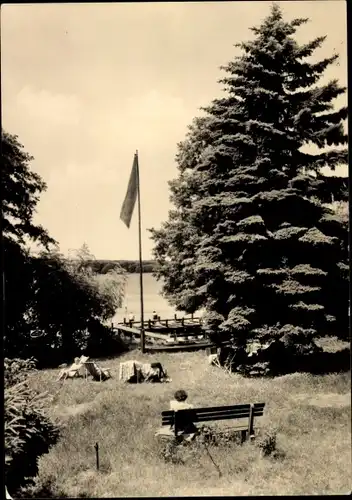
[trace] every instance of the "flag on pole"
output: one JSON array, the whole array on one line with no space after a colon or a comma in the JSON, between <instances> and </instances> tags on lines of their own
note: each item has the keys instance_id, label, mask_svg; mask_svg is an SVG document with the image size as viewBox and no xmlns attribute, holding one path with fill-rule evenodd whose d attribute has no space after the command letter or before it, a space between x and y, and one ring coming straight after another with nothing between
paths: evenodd
<instances>
[{"instance_id":1,"label":"flag on pole","mask_svg":"<svg viewBox=\"0 0 352 500\"><path fill-rule=\"evenodd\" d=\"M138 188L138 155L136 152L134 159L127 190L125 198L121 209L120 218L125 224L129 228L137 196Z\"/></svg>"}]
</instances>

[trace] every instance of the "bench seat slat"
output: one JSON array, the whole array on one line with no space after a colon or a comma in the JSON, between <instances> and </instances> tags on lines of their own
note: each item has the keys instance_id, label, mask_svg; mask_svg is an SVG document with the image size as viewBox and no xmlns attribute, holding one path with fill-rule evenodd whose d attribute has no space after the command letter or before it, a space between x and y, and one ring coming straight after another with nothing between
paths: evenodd
<instances>
[{"instance_id":1,"label":"bench seat slat","mask_svg":"<svg viewBox=\"0 0 352 500\"><path fill-rule=\"evenodd\" d=\"M232 405L222 406L197 408L193 409L199 413L208 413L214 411L218 411L239 410L243 410L248 409L249 411L250 405L251 404L243 404L239 405Z\"/></svg>"},{"instance_id":2,"label":"bench seat slat","mask_svg":"<svg viewBox=\"0 0 352 500\"><path fill-rule=\"evenodd\" d=\"M225 410L248 409L249 411L250 406L249 404L245 404L243 405L239 405L223 406L213 407L195 408L194 411L196 411L200 413L205 413L213 411L227 411ZM169 415L173 414L174 410L167 410L162 412L162 415ZM187 411L185 410L178 410L181 411Z\"/></svg>"},{"instance_id":3,"label":"bench seat slat","mask_svg":"<svg viewBox=\"0 0 352 500\"><path fill-rule=\"evenodd\" d=\"M207 413L200 413L196 410L181 410L182 413L187 411L189 415L190 420L197 421L202 421L205 417L208 421L216 417L232 418L235 419L249 417L250 412L245 410L233 411L228 410L226 411L215 411ZM162 415L162 421L169 422L173 422L174 417L172 412L171 415ZM258 417L263 416L264 410L259 408L253 410L253 416Z\"/></svg>"},{"instance_id":4,"label":"bench seat slat","mask_svg":"<svg viewBox=\"0 0 352 500\"><path fill-rule=\"evenodd\" d=\"M199 414L201 415L194 414L190 414L186 418L186 415L179 417L183 420L187 420L191 421L195 423L198 422L216 420L226 419L231 419L248 418L250 413L246 412L236 413L235 415L231 413L220 413L218 414L214 412L210 414ZM173 417L169 417L161 421L169 421L173 422Z\"/></svg>"},{"instance_id":5,"label":"bench seat slat","mask_svg":"<svg viewBox=\"0 0 352 500\"><path fill-rule=\"evenodd\" d=\"M240 415L249 416L250 412L249 408L247 409L226 410L222 410L216 411L215 410L208 412L199 412L196 410L190 411L189 414L191 416L195 415L196 417L207 416L231 415L232 415L235 419L236 415Z\"/></svg>"},{"instance_id":6,"label":"bench seat slat","mask_svg":"<svg viewBox=\"0 0 352 500\"><path fill-rule=\"evenodd\" d=\"M241 414L243 415L238 415L235 417L232 415L220 415L214 416L200 415L193 419L191 419L194 423L201 422L209 421L224 420L241 420L246 419L247 423L247 428L248 426L248 415L247 415ZM162 419L162 425L173 425L174 421L175 420L171 417L167 417ZM263 416L263 413L254 416L255 419L259 418Z\"/></svg>"},{"instance_id":7,"label":"bench seat slat","mask_svg":"<svg viewBox=\"0 0 352 500\"><path fill-rule=\"evenodd\" d=\"M231 419L235 420L235 417L232 415L214 415L216 416L199 415L195 421L194 420L195 423L200 422L210 421L223 420L227 420ZM246 414L241 414L236 417L236 419L245 418L246 418L248 422L248 415Z\"/></svg>"},{"instance_id":8,"label":"bench seat slat","mask_svg":"<svg viewBox=\"0 0 352 500\"><path fill-rule=\"evenodd\" d=\"M205 416L209 417L213 416L228 415L232 415L234 419L235 418L239 418L240 415L247 416L249 417L250 413L250 409L241 409L237 410L227 410L223 411L223 410L207 412L198 412L197 410L193 410L193 415L196 415L197 419L199 417ZM253 412L254 416L263 414L263 409L258 408L260 409L253 409ZM192 415L191 411L189 415Z\"/></svg>"},{"instance_id":9,"label":"bench seat slat","mask_svg":"<svg viewBox=\"0 0 352 500\"><path fill-rule=\"evenodd\" d=\"M242 404L240 405L233 405L223 406L211 407L197 408L193 410L197 412L198 413L208 413L214 411L218 412L219 411L233 410L246 409L250 410L250 404ZM253 405L255 409L265 408L265 403L256 403ZM167 410L162 412L162 416L164 416L173 415L173 410ZM183 410L178 410L181 411L185 411Z\"/></svg>"},{"instance_id":10,"label":"bench seat slat","mask_svg":"<svg viewBox=\"0 0 352 500\"><path fill-rule=\"evenodd\" d=\"M230 428L234 430L248 430L248 418L242 418L237 420L233 420L230 423ZM261 419L260 417L256 417L254 421L255 428L256 427L258 427L258 423L259 423ZM162 427L166 426L170 426L173 424L173 420L169 422L162 422ZM232 419L218 419L221 420L230 420ZM208 420L204 420L205 422Z\"/></svg>"},{"instance_id":11,"label":"bench seat slat","mask_svg":"<svg viewBox=\"0 0 352 500\"><path fill-rule=\"evenodd\" d=\"M265 403L256 403L253 405L255 409L260 409L258 408L264 409L265 405Z\"/></svg>"}]
</instances>

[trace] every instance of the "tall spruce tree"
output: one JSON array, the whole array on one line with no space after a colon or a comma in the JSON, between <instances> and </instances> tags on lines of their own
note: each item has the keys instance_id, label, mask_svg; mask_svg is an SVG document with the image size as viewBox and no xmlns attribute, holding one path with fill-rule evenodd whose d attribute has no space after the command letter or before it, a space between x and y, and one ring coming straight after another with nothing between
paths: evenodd
<instances>
[{"instance_id":1,"label":"tall spruce tree","mask_svg":"<svg viewBox=\"0 0 352 500\"><path fill-rule=\"evenodd\" d=\"M226 75L220 82L225 84L226 96L215 100L205 110L205 116L194 120L185 141L179 144L176 158L179 172L178 178L170 182L171 198L174 208L160 229L150 230L155 244L154 254L158 264L157 277L164 280L164 294L178 309L191 312L204 308L205 327L215 340L231 340L235 346L244 348L253 340L264 343L273 338L284 345L312 345L314 337L324 335L343 335L347 333L348 317L348 225L325 204L338 189L329 187L329 178L320 173L323 166L334 168L347 162L347 140L342 123L347 116L347 108L334 109L333 100L346 91L336 80L318 85L325 69L337 61L337 54L314 63L309 58L323 43L326 37L320 37L304 45L299 45L293 36L298 28L309 20L304 18L285 22L279 7L274 4L269 15L260 26L252 28L256 39L237 45L243 52L224 68ZM320 149L318 154L301 150L305 145L315 145ZM339 198L346 199L346 190L341 189Z\"/></svg>"}]
</instances>

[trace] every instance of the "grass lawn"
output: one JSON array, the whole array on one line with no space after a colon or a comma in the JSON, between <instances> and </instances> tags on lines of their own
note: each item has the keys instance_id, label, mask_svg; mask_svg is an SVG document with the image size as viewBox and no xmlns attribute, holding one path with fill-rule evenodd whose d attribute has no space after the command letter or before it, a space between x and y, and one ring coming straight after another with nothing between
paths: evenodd
<instances>
[{"instance_id":1,"label":"grass lawn","mask_svg":"<svg viewBox=\"0 0 352 500\"><path fill-rule=\"evenodd\" d=\"M58 370L44 370L32 376L31 384L40 390L47 390L54 394L51 413L64 424L61 440L49 453L41 458L36 487L37 495L43 486L50 484L51 496L90 497L230 495L254 495L345 494L351 490L351 415L350 406L351 382L349 373L332 374L317 376L301 373L276 378L247 379L237 375L229 375L218 368L209 366L204 352L143 355L136 350L115 359L103 361L99 365L112 368L114 378L102 383L80 379L56 382ZM281 458L263 458L256 444L210 447L211 454L222 472L221 478L203 447L199 447L189 454L185 464L166 463L160 455L161 444L153 435L160 425L160 412L167 408L175 390L183 387L189 394L189 401L196 405L207 405L263 402L267 404L263 425L265 429L277 429L277 447L282 453ZM118 380L119 362L128 359L160 361L164 365L172 379L171 383L128 385ZM96 472L94 445L98 441L100 449L101 471Z\"/></svg>"}]
</instances>

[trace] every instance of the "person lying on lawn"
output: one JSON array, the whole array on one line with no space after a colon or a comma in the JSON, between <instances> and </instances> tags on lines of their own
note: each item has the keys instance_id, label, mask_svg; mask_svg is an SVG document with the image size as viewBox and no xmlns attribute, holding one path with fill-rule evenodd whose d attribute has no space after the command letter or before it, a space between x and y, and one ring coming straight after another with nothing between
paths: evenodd
<instances>
[{"instance_id":1,"label":"person lying on lawn","mask_svg":"<svg viewBox=\"0 0 352 500\"><path fill-rule=\"evenodd\" d=\"M174 400L170 400L170 410L178 411L179 410L192 409L193 405L186 402L188 395L186 391L180 389L175 392L174 396ZM181 422L180 421L179 434L183 436L185 440L190 441L193 439L198 432L197 428L192 421L185 421Z\"/></svg>"},{"instance_id":2,"label":"person lying on lawn","mask_svg":"<svg viewBox=\"0 0 352 500\"><path fill-rule=\"evenodd\" d=\"M59 375L58 380L69 378L74 378L74 377L79 375L79 371L82 367L82 365L81 358L77 357L74 357L74 362L70 367L62 369Z\"/></svg>"}]
</instances>

